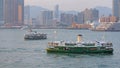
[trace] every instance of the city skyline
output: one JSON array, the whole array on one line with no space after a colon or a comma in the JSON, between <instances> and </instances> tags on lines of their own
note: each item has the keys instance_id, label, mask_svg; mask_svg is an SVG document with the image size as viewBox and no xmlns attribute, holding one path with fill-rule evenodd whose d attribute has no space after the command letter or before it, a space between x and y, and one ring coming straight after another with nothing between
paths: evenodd
<instances>
[{"instance_id":1,"label":"city skyline","mask_svg":"<svg viewBox=\"0 0 120 68\"><path fill-rule=\"evenodd\" d=\"M25 5L31 5L44 7L48 9L54 10L54 6L58 4L59 5L61 10L69 10L67 11L72 10L78 10L76 11L84 10L86 8L93 8L97 6L100 6L112 8L112 0L102 0L104 1L93 0L88 2L88 0L42 0L44 1L36 0L25 0Z\"/></svg>"}]
</instances>

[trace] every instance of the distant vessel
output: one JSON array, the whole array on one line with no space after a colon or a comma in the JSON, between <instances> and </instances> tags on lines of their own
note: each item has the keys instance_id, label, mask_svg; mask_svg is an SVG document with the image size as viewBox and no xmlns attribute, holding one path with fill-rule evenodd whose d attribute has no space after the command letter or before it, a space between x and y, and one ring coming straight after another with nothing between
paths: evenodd
<instances>
[{"instance_id":1,"label":"distant vessel","mask_svg":"<svg viewBox=\"0 0 120 68\"><path fill-rule=\"evenodd\" d=\"M39 33L35 31L30 30L29 33L25 34L24 39L27 40L42 40L47 39L47 34Z\"/></svg>"},{"instance_id":2,"label":"distant vessel","mask_svg":"<svg viewBox=\"0 0 120 68\"><path fill-rule=\"evenodd\" d=\"M21 30L29 29L29 27L27 26L23 26L22 25Z\"/></svg>"},{"instance_id":3,"label":"distant vessel","mask_svg":"<svg viewBox=\"0 0 120 68\"><path fill-rule=\"evenodd\" d=\"M87 53L113 53L113 48L111 47L113 47L112 43L108 42L100 42L96 41L94 42L81 42L81 36L83 35L78 35L78 41L76 42L71 42L59 41L49 42L48 44L48 48L46 49L48 53L49 52L52 53L50 52L57 53L78 53L82 54Z\"/></svg>"}]
</instances>

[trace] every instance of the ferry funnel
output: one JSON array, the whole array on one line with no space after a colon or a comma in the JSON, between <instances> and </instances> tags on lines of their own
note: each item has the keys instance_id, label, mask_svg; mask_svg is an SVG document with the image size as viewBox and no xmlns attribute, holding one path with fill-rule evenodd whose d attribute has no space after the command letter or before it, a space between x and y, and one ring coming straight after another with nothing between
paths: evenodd
<instances>
[{"instance_id":1,"label":"ferry funnel","mask_svg":"<svg viewBox=\"0 0 120 68\"><path fill-rule=\"evenodd\" d=\"M77 41L79 44L82 40L82 35L80 33L77 37Z\"/></svg>"}]
</instances>

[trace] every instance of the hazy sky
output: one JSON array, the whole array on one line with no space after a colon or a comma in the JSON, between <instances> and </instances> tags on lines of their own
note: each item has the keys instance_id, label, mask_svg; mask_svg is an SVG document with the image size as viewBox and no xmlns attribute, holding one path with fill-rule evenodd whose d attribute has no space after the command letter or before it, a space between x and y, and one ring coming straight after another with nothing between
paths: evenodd
<instances>
[{"instance_id":1,"label":"hazy sky","mask_svg":"<svg viewBox=\"0 0 120 68\"><path fill-rule=\"evenodd\" d=\"M27 4L31 5L35 5L43 7L49 9L53 10L55 5L58 4L61 10L84 10L86 8L93 8L97 6L101 6L108 7L112 8L112 0L25 0L25 5L29 5Z\"/></svg>"}]
</instances>

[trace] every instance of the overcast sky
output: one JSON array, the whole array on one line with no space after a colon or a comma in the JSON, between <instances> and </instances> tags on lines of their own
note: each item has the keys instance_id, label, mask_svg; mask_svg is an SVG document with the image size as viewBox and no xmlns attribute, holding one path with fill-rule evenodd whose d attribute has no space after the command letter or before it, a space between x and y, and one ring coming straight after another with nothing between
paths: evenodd
<instances>
[{"instance_id":1,"label":"overcast sky","mask_svg":"<svg viewBox=\"0 0 120 68\"><path fill-rule=\"evenodd\" d=\"M112 8L112 0L25 0L25 5L35 5L43 7L49 9L53 10L55 5L58 4L60 8L60 10L84 10L86 8L93 8L97 6L109 7Z\"/></svg>"}]
</instances>

